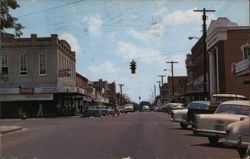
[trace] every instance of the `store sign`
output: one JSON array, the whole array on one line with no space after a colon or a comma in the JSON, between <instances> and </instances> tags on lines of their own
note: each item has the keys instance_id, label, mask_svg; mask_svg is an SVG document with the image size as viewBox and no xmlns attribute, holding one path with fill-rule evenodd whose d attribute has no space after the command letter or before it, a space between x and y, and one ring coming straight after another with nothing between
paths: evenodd
<instances>
[{"instance_id":1,"label":"store sign","mask_svg":"<svg viewBox=\"0 0 250 159\"><path fill-rule=\"evenodd\" d=\"M71 75L71 70L69 69L61 69L60 71L59 69L58 76L61 77L70 77Z\"/></svg>"},{"instance_id":2,"label":"store sign","mask_svg":"<svg viewBox=\"0 0 250 159\"><path fill-rule=\"evenodd\" d=\"M248 58L240 62L235 64L235 72L236 74L243 71L250 69L250 55Z\"/></svg>"},{"instance_id":3,"label":"store sign","mask_svg":"<svg viewBox=\"0 0 250 159\"><path fill-rule=\"evenodd\" d=\"M35 91L37 93L54 93L59 92L58 88L56 87L47 87L43 88L36 88Z\"/></svg>"},{"instance_id":4,"label":"store sign","mask_svg":"<svg viewBox=\"0 0 250 159\"><path fill-rule=\"evenodd\" d=\"M20 94L30 94L34 93L34 88L20 88Z\"/></svg>"},{"instance_id":5,"label":"store sign","mask_svg":"<svg viewBox=\"0 0 250 159\"><path fill-rule=\"evenodd\" d=\"M14 95L1 95L0 97L0 101L34 101L49 100L53 100L53 94L14 94L16 95L12 94Z\"/></svg>"}]
</instances>

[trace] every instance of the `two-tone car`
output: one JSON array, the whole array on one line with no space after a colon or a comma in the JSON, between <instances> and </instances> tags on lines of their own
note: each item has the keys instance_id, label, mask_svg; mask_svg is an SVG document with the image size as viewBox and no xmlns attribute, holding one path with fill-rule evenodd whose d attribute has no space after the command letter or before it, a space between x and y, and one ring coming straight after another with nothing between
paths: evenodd
<instances>
[{"instance_id":1,"label":"two-tone car","mask_svg":"<svg viewBox=\"0 0 250 159\"><path fill-rule=\"evenodd\" d=\"M168 103L166 106L166 111L168 114L172 114L170 113L174 110L178 110L183 109L185 108L183 103Z\"/></svg>"},{"instance_id":2,"label":"two-tone car","mask_svg":"<svg viewBox=\"0 0 250 159\"><path fill-rule=\"evenodd\" d=\"M226 129L229 124L238 121L242 120L250 115L250 101L244 100L235 100L231 101L227 101L220 104L214 114L197 114L195 118L195 127L193 128L193 132L195 135L208 137L210 144L215 145L217 144L220 138L225 138L226 136Z\"/></svg>"},{"instance_id":3,"label":"two-tone car","mask_svg":"<svg viewBox=\"0 0 250 159\"><path fill-rule=\"evenodd\" d=\"M240 155L241 158L244 158L249 157L250 159L250 117L247 117L240 121L234 122L228 125L226 131L226 138L223 143L226 145L231 146L236 146Z\"/></svg>"},{"instance_id":4,"label":"two-tone car","mask_svg":"<svg viewBox=\"0 0 250 159\"><path fill-rule=\"evenodd\" d=\"M204 114L211 113L208 108L209 108L210 102L211 101L194 101L189 103L186 109L178 110L173 110L171 113L171 120L174 122L179 122L181 128L185 129L190 125L192 126L194 122L194 118L195 114L201 114L206 113Z\"/></svg>"}]
</instances>

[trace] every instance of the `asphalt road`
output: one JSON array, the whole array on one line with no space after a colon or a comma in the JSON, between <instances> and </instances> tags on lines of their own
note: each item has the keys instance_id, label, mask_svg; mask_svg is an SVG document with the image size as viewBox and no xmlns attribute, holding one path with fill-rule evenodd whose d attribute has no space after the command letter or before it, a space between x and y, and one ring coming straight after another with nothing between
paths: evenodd
<instances>
[{"instance_id":1,"label":"asphalt road","mask_svg":"<svg viewBox=\"0 0 250 159\"><path fill-rule=\"evenodd\" d=\"M2 157L7 159L11 158L20 159L119 159L129 156L134 159L237 159L239 157L235 149L225 147L222 144L214 148L208 144L207 138L193 136L191 130L184 130L180 129L178 123L173 123L169 121L169 117L166 113L146 112L136 112L116 117L105 117L97 118L93 117L87 118L64 118L42 119L14 120L0 120L0 125L18 125L26 128L22 131L8 134L1 137L1 143L0 150Z\"/></svg>"}]
</instances>

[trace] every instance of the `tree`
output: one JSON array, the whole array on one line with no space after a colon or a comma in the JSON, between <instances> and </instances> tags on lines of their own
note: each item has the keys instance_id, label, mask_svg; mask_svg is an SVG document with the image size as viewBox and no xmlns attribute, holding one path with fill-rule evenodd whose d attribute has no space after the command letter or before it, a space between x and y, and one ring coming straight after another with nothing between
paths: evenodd
<instances>
[{"instance_id":1,"label":"tree","mask_svg":"<svg viewBox=\"0 0 250 159\"><path fill-rule=\"evenodd\" d=\"M15 34L18 38L19 37L23 34L21 30L22 29L24 28L21 24L17 22L18 20L18 19L10 15L10 9L15 9L19 7L20 7L16 1L17 0L0 0L0 31L4 31L6 29L13 29L15 30Z\"/></svg>"}]
</instances>

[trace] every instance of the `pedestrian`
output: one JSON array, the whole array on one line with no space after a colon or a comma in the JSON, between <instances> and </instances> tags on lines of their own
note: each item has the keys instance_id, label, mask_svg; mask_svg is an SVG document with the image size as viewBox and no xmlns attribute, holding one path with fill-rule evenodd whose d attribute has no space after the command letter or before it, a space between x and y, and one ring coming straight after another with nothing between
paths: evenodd
<instances>
[{"instance_id":1,"label":"pedestrian","mask_svg":"<svg viewBox=\"0 0 250 159\"><path fill-rule=\"evenodd\" d=\"M57 116L60 116L61 114L61 107L60 103L57 103L56 108L57 106Z\"/></svg>"},{"instance_id":2,"label":"pedestrian","mask_svg":"<svg viewBox=\"0 0 250 159\"><path fill-rule=\"evenodd\" d=\"M18 111L20 119L26 119L27 117L26 112L21 108L20 107Z\"/></svg>"},{"instance_id":3,"label":"pedestrian","mask_svg":"<svg viewBox=\"0 0 250 159\"><path fill-rule=\"evenodd\" d=\"M40 102L38 112L37 114L37 117L43 117L43 106Z\"/></svg>"}]
</instances>

